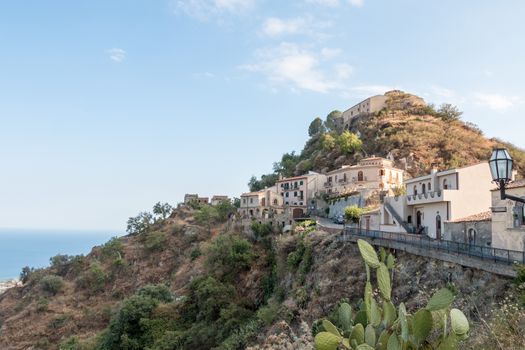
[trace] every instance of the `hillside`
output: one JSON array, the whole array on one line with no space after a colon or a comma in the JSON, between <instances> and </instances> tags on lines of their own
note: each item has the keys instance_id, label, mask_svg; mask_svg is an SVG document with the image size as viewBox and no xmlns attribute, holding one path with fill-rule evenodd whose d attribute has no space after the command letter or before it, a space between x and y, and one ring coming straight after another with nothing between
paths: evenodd
<instances>
[{"instance_id":1,"label":"hillside","mask_svg":"<svg viewBox=\"0 0 525 350\"><path fill-rule=\"evenodd\" d=\"M356 245L336 243L335 235L320 231L303 234L273 235L267 227L257 227L253 237L242 236L235 231L235 225L213 221L212 230L195 222L203 211L181 207L165 220L160 220L147 230L137 235L124 237L96 248L86 257L54 258L51 268L30 272L23 286L12 288L0 297L0 349L59 349L87 350L102 349L245 349L313 349L312 332L320 329L317 320L330 314L340 300L345 299L357 306L363 293L365 273ZM425 304L434 289L448 285L458 293L455 305L465 311L472 324L472 336L463 349L494 349L498 341L508 349L519 349L525 346L519 339L525 328L525 312L515 307L517 293L510 280L479 271L398 252L394 280L394 300L406 300L409 309ZM499 334L495 337L487 333L487 326ZM61 279L63 283L54 283L53 279Z\"/></svg>"},{"instance_id":2,"label":"hillside","mask_svg":"<svg viewBox=\"0 0 525 350\"><path fill-rule=\"evenodd\" d=\"M278 175L289 176L301 175L311 170L324 173L347 164L354 164L365 157L374 155L384 157L392 155L396 166L406 170L408 176L413 177L427 174L434 166L441 170L470 165L488 160L494 147L501 146L508 148L520 177L525 177L525 152L510 143L485 137L482 132L476 125L461 119L461 113L454 106L444 105L437 109L432 105L423 105L413 102L422 100L414 95L399 91L387 92L386 107L377 113L364 115L353 119L349 129L350 133L359 136L354 139L341 140L341 131L334 127L337 119L341 117L341 112L333 111L323 120L316 118L309 127L310 137L300 152L285 153L280 161L274 163L274 173L263 175L257 183L253 178L250 184L254 190L273 184Z\"/></svg>"}]
</instances>

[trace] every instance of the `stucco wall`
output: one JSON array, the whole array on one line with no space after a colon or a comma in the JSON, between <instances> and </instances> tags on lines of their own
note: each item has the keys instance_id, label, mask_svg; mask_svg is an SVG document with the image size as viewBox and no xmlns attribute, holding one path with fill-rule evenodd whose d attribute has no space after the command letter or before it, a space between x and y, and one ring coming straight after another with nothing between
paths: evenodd
<instances>
[{"instance_id":1,"label":"stucco wall","mask_svg":"<svg viewBox=\"0 0 525 350\"><path fill-rule=\"evenodd\" d=\"M445 228L444 239L456 242L481 246L492 246L492 225L491 221L476 221L474 222L457 222L459 223L449 222L445 223ZM474 235L469 237L469 233L472 228Z\"/></svg>"},{"instance_id":2,"label":"stucco wall","mask_svg":"<svg viewBox=\"0 0 525 350\"><path fill-rule=\"evenodd\" d=\"M494 248L498 248L505 249L523 251L525 250L525 226L518 228L515 227L514 209L516 202L509 200L501 200L499 191L494 191L491 193L492 197L492 205L493 209L492 216L492 244ZM525 197L525 187L510 189L506 190L507 194L519 197Z\"/></svg>"}]
</instances>

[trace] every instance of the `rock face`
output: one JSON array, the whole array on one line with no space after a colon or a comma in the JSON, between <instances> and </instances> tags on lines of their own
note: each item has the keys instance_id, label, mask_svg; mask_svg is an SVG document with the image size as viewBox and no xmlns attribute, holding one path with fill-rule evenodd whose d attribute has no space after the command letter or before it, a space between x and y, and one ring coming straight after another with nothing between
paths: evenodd
<instances>
[{"instance_id":1,"label":"rock face","mask_svg":"<svg viewBox=\"0 0 525 350\"><path fill-rule=\"evenodd\" d=\"M20 284L19 280L13 279L12 280L0 281L0 295L4 293L7 289L14 287Z\"/></svg>"}]
</instances>

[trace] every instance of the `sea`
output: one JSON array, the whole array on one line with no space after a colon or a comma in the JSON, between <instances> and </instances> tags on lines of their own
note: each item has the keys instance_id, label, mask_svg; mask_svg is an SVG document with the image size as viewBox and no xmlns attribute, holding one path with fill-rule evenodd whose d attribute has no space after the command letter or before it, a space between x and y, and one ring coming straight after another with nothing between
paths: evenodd
<instances>
[{"instance_id":1,"label":"sea","mask_svg":"<svg viewBox=\"0 0 525 350\"><path fill-rule=\"evenodd\" d=\"M125 232L105 231L87 231L65 230L48 230L4 229L0 228L0 281L10 280L18 278L23 267L26 266L37 268L45 267L49 266L49 259L58 254L76 255L89 253L94 246L103 244L108 241L111 237L122 236Z\"/></svg>"}]
</instances>

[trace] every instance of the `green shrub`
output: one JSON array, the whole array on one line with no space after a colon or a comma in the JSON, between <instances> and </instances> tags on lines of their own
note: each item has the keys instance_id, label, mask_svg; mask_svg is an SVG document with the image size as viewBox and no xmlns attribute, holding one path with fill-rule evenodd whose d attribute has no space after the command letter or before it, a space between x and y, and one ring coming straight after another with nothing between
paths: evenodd
<instances>
[{"instance_id":1,"label":"green shrub","mask_svg":"<svg viewBox=\"0 0 525 350\"><path fill-rule=\"evenodd\" d=\"M61 328L64 327L71 318L71 316L66 314L67 315L60 315L52 319L50 323L48 325L49 328L53 330L56 330Z\"/></svg>"},{"instance_id":2,"label":"green shrub","mask_svg":"<svg viewBox=\"0 0 525 350\"><path fill-rule=\"evenodd\" d=\"M345 208L345 219L353 223L358 223L360 220L361 215L364 213L364 209L360 208L356 205L352 205Z\"/></svg>"},{"instance_id":3,"label":"green shrub","mask_svg":"<svg viewBox=\"0 0 525 350\"><path fill-rule=\"evenodd\" d=\"M122 241L117 237L113 237L101 247L101 254L103 258L111 258L120 257L123 253L124 246L123 245Z\"/></svg>"},{"instance_id":4,"label":"green shrub","mask_svg":"<svg viewBox=\"0 0 525 350\"><path fill-rule=\"evenodd\" d=\"M256 221L253 221L251 225L251 229L257 239L266 237L272 234L273 232L273 228L271 224L269 223L260 223Z\"/></svg>"},{"instance_id":5,"label":"green shrub","mask_svg":"<svg viewBox=\"0 0 525 350\"><path fill-rule=\"evenodd\" d=\"M197 247L191 251L190 256L190 257L192 261L195 260L202 255L202 253L199 247Z\"/></svg>"},{"instance_id":6,"label":"green shrub","mask_svg":"<svg viewBox=\"0 0 525 350\"><path fill-rule=\"evenodd\" d=\"M62 277L55 275L46 275L40 280L40 284L43 290L54 295L58 293L64 286L64 282L62 278Z\"/></svg>"},{"instance_id":7,"label":"green shrub","mask_svg":"<svg viewBox=\"0 0 525 350\"><path fill-rule=\"evenodd\" d=\"M246 239L231 235L223 235L216 238L208 247L206 254L207 258L206 263L209 269L219 275L231 276L247 269L251 266L251 263L255 257L252 244L248 241Z\"/></svg>"},{"instance_id":8,"label":"green shrub","mask_svg":"<svg viewBox=\"0 0 525 350\"><path fill-rule=\"evenodd\" d=\"M38 300L36 306L36 311L39 313L43 313L47 311L48 309L49 303L48 299L44 298L42 298Z\"/></svg>"},{"instance_id":9,"label":"green shrub","mask_svg":"<svg viewBox=\"0 0 525 350\"><path fill-rule=\"evenodd\" d=\"M262 321L263 321L266 326L271 326L278 315L278 314L280 306L276 301L271 301L265 306L258 309L257 313L257 317Z\"/></svg>"},{"instance_id":10,"label":"green shrub","mask_svg":"<svg viewBox=\"0 0 525 350\"><path fill-rule=\"evenodd\" d=\"M102 291L103 290L108 279L108 275L107 274L100 263L95 261L90 265L89 269L82 274L76 281L76 287L88 290L92 294L94 294Z\"/></svg>"},{"instance_id":11,"label":"green shrub","mask_svg":"<svg viewBox=\"0 0 525 350\"><path fill-rule=\"evenodd\" d=\"M163 250L166 246L167 239L167 235L163 232L159 231L154 231L149 233L148 232L145 236L144 241L144 245L148 251L158 251Z\"/></svg>"}]
</instances>

